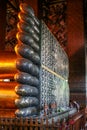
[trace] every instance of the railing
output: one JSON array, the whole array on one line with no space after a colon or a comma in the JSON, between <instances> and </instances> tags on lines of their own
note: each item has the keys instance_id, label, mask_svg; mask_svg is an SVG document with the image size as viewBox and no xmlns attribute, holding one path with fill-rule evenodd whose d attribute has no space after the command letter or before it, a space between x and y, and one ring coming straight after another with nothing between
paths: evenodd
<instances>
[{"instance_id":1,"label":"railing","mask_svg":"<svg viewBox=\"0 0 87 130\"><path fill-rule=\"evenodd\" d=\"M84 130L86 129L82 127L84 126L80 126L81 121L80 119L80 123L78 119L77 123L78 122L77 124L76 122L77 126L75 126L75 124L74 120L67 121L66 122L64 118L61 122L59 119L56 123L53 118L49 124L49 122L47 118L44 122L44 119L40 119L40 121L37 119L33 120L35 119L29 118L31 119L25 118L26 119L22 118L0 118L0 130Z\"/></svg>"},{"instance_id":2,"label":"railing","mask_svg":"<svg viewBox=\"0 0 87 130\"><path fill-rule=\"evenodd\" d=\"M4 112L5 114L0 114L0 130L86 130L85 125L86 120L85 119L85 113L84 109L82 110L81 110L70 116L69 114L69 118L65 119L64 118L62 119L58 118L56 119L55 117L48 119L47 117L46 119L40 118L34 118L36 119L30 118L18 118L14 116L11 117L11 113L8 117L5 117L6 115L6 112Z\"/></svg>"},{"instance_id":3,"label":"railing","mask_svg":"<svg viewBox=\"0 0 87 130\"><path fill-rule=\"evenodd\" d=\"M45 121L42 119L40 121L37 119L33 120L32 118L28 119L29 118L22 119L24 118L0 118L0 130L68 130L69 128L69 126L65 120L62 121L62 122L59 120L55 123L53 119L52 118L52 122L50 124L47 118Z\"/></svg>"}]
</instances>

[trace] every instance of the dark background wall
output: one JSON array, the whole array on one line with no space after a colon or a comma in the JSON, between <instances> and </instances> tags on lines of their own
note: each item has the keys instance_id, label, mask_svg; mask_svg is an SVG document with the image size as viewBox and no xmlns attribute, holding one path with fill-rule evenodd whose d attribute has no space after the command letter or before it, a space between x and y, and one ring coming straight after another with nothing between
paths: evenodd
<instances>
[{"instance_id":1,"label":"dark background wall","mask_svg":"<svg viewBox=\"0 0 87 130\"><path fill-rule=\"evenodd\" d=\"M84 9L84 30L85 34L84 32L85 40L85 63L86 67L85 65L86 71L85 70L86 78L86 106L87 104L87 0L84 0L84 7L83 5Z\"/></svg>"},{"instance_id":2,"label":"dark background wall","mask_svg":"<svg viewBox=\"0 0 87 130\"><path fill-rule=\"evenodd\" d=\"M6 2L4 0L0 0L0 51L4 49L5 41L5 36L6 22Z\"/></svg>"},{"instance_id":3,"label":"dark background wall","mask_svg":"<svg viewBox=\"0 0 87 130\"><path fill-rule=\"evenodd\" d=\"M71 95L70 93L71 100L75 100L81 104L83 106L85 105L86 99L86 94L85 77L85 48L84 31L84 23L83 6L83 0L79 1L80 0L68 0L67 11L67 26L68 42L67 46L68 48L68 53L70 66L69 70L70 70L69 82L70 88Z\"/></svg>"}]
</instances>

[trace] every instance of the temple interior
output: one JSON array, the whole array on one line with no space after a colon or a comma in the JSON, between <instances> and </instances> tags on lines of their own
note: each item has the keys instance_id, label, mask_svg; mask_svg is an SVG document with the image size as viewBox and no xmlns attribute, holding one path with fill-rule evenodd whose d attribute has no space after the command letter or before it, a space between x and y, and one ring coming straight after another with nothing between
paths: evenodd
<instances>
[{"instance_id":1,"label":"temple interior","mask_svg":"<svg viewBox=\"0 0 87 130\"><path fill-rule=\"evenodd\" d=\"M86 120L87 122L87 0L24 0L0 0L0 130L50 130L51 128L54 130L87 130Z\"/></svg>"}]
</instances>

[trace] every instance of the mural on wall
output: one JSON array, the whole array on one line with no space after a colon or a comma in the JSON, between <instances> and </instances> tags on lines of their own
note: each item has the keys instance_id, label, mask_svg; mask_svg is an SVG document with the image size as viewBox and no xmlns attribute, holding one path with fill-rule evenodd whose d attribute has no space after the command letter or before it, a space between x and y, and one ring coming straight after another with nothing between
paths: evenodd
<instances>
[{"instance_id":1,"label":"mural on wall","mask_svg":"<svg viewBox=\"0 0 87 130\"><path fill-rule=\"evenodd\" d=\"M7 10L6 14L7 12L6 17L6 30L5 45L5 51L14 51L14 48L17 42L16 35L17 29L18 15L19 8L19 4L23 2L23 0L16 0L18 1L14 0L8 0L7 3Z\"/></svg>"},{"instance_id":2,"label":"mural on wall","mask_svg":"<svg viewBox=\"0 0 87 130\"><path fill-rule=\"evenodd\" d=\"M42 0L42 18L45 22L51 31L55 36L58 40L60 44L64 49L66 52L67 38L67 34L66 21L66 17L67 1L65 0L50 0L52 1L48 0Z\"/></svg>"},{"instance_id":3,"label":"mural on wall","mask_svg":"<svg viewBox=\"0 0 87 130\"><path fill-rule=\"evenodd\" d=\"M42 0L41 3L41 9L42 15L41 13L42 18L45 22L51 31L55 36L58 40L61 46L66 50L67 41L67 37L66 20L66 15L67 1L65 0ZM14 51L14 46L16 45L17 41L15 37L15 35L17 30L16 26L18 21L17 22L18 7L19 3L21 3L24 1L22 0L17 0L19 1L13 0L8 0L7 5L7 15L6 19L7 23L6 28L6 33L5 44L6 42L5 50L8 51Z\"/></svg>"}]
</instances>

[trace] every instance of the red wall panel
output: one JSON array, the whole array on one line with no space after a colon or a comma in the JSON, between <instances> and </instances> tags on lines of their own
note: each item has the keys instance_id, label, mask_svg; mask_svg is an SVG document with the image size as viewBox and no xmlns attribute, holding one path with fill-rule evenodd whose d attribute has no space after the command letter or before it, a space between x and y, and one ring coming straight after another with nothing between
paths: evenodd
<instances>
[{"instance_id":1,"label":"red wall panel","mask_svg":"<svg viewBox=\"0 0 87 130\"><path fill-rule=\"evenodd\" d=\"M86 95L85 78L85 53L84 36L84 26L83 9L83 0L68 0L67 13L67 26L68 42L67 46L69 58L69 79L70 93L71 91L70 98L72 100L76 100L81 106L85 106Z\"/></svg>"},{"instance_id":2,"label":"red wall panel","mask_svg":"<svg viewBox=\"0 0 87 130\"><path fill-rule=\"evenodd\" d=\"M68 53L70 57L75 54L78 50L84 46L84 29L83 14L83 0L68 0L67 13L67 24L68 40L68 46L67 44L68 48Z\"/></svg>"}]
</instances>

